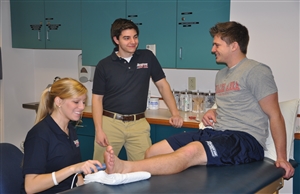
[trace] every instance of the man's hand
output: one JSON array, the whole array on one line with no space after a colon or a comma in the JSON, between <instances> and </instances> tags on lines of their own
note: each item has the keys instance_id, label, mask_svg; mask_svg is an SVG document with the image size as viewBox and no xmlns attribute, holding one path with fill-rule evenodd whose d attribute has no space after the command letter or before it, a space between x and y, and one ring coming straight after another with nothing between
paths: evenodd
<instances>
[{"instance_id":1,"label":"man's hand","mask_svg":"<svg viewBox=\"0 0 300 194\"><path fill-rule=\"evenodd\" d=\"M275 163L276 167L280 167L284 169L285 171L285 176L284 174L283 178L288 179L290 179L294 174L295 169L292 166L288 161L284 160L277 160Z\"/></svg>"},{"instance_id":2,"label":"man's hand","mask_svg":"<svg viewBox=\"0 0 300 194\"><path fill-rule=\"evenodd\" d=\"M176 128L180 128L181 127L183 123L183 118L179 115L175 115L177 116L172 116L169 120L169 122L172 126Z\"/></svg>"},{"instance_id":3,"label":"man's hand","mask_svg":"<svg viewBox=\"0 0 300 194\"><path fill-rule=\"evenodd\" d=\"M202 121L204 125L205 126L209 126L213 127L214 123L218 122L216 120L216 111L215 109L211 109L207 111L204 115L202 119Z\"/></svg>"},{"instance_id":4,"label":"man's hand","mask_svg":"<svg viewBox=\"0 0 300 194\"><path fill-rule=\"evenodd\" d=\"M104 147L108 146L109 144L106 134L101 130L102 131L97 131L95 137L96 142L101 146Z\"/></svg>"}]
</instances>

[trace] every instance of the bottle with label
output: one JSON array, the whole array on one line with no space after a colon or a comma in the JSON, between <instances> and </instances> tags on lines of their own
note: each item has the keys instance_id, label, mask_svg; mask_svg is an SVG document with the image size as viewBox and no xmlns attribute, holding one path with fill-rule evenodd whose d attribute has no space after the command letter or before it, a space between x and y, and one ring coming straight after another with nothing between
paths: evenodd
<instances>
[{"instance_id":1,"label":"bottle with label","mask_svg":"<svg viewBox=\"0 0 300 194\"><path fill-rule=\"evenodd\" d=\"M184 100L183 111L187 112L187 111L191 110L189 108L189 104L190 100L189 102L189 97L187 89L186 88L184 95Z\"/></svg>"},{"instance_id":2,"label":"bottle with label","mask_svg":"<svg viewBox=\"0 0 300 194\"><path fill-rule=\"evenodd\" d=\"M205 111L209 110L214 104L215 102L215 93L211 93L209 90L209 92L205 94L204 103Z\"/></svg>"},{"instance_id":3,"label":"bottle with label","mask_svg":"<svg viewBox=\"0 0 300 194\"><path fill-rule=\"evenodd\" d=\"M151 99L150 97L149 109L151 110L155 110L159 109L159 98L152 97Z\"/></svg>"},{"instance_id":4,"label":"bottle with label","mask_svg":"<svg viewBox=\"0 0 300 194\"><path fill-rule=\"evenodd\" d=\"M180 104L179 108L180 106L179 110L183 111L184 110L185 102L184 104L185 99L184 94L185 96L185 92L183 91L180 92L180 96L179 103Z\"/></svg>"},{"instance_id":5,"label":"bottle with label","mask_svg":"<svg viewBox=\"0 0 300 194\"><path fill-rule=\"evenodd\" d=\"M203 92L199 92L199 89L198 91L193 93L193 104L192 108L193 106L192 111L195 113L201 113L203 112L203 108L204 94Z\"/></svg>"},{"instance_id":6,"label":"bottle with label","mask_svg":"<svg viewBox=\"0 0 300 194\"><path fill-rule=\"evenodd\" d=\"M186 111L192 111L193 107L193 95L192 91L189 91L187 92L188 96L188 110Z\"/></svg>"}]
</instances>

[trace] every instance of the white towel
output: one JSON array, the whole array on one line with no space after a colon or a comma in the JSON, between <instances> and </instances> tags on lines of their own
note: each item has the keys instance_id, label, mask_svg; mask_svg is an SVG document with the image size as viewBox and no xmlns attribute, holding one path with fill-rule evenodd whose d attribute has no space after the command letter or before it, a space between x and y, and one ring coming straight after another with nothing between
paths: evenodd
<instances>
[{"instance_id":1,"label":"white towel","mask_svg":"<svg viewBox=\"0 0 300 194\"><path fill-rule=\"evenodd\" d=\"M204 122L200 122L199 125L199 129L203 129L202 130L206 128L208 128L215 129L211 126L206 126L202 123Z\"/></svg>"},{"instance_id":2,"label":"white towel","mask_svg":"<svg viewBox=\"0 0 300 194\"><path fill-rule=\"evenodd\" d=\"M200 121L199 125L199 129L203 129L202 130L206 128L209 128L214 129L214 127L212 126L205 126L202 121L201 123ZM214 105L210 108L213 109L217 109L217 105L215 102Z\"/></svg>"},{"instance_id":3,"label":"white towel","mask_svg":"<svg viewBox=\"0 0 300 194\"><path fill-rule=\"evenodd\" d=\"M108 174L104 171L98 171L98 172L91 174L86 175L84 179L84 183L86 184L92 182L98 182L103 184L112 185L116 185L129 183L143 180L148 179L152 176L151 175L149 172L142 171L138 172L127 173L125 174L116 173L112 174Z\"/></svg>"}]
</instances>

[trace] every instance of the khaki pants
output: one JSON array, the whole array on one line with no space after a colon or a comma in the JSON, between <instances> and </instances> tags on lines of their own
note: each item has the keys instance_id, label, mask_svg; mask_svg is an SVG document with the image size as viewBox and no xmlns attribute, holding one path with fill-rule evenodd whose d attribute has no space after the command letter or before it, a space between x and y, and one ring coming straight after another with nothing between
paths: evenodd
<instances>
[{"instance_id":1,"label":"khaki pants","mask_svg":"<svg viewBox=\"0 0 300 194\"><path fill-rule=\"evenodd\" d=\"M128 160L139 160L144 159L144 155L146 150L152 145L150 137L150 126L146 119L144 118L134 121L126 122L105 116L103 116L102 122L103 126L103 130L106 135L108 139L109 143L113 148L115 155L119 156L118 155L123 145L126 150ZM101 146L94 141L94 159L101 161L99 162L104 162L104 158L103 154L104 154L106 148Z\"/></svg>"}]
</instances>

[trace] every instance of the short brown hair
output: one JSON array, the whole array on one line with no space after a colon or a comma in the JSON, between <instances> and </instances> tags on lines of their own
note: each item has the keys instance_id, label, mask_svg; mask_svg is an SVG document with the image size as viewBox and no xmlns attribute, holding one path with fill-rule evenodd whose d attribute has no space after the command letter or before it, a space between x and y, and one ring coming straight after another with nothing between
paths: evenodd
<instances>
[{"instance_id":1,"label":"short brown hair","mask_svg":"<svg viewBox=\"0 0 300 194\"><path fill-rule=\"evenodd\" d=\"M136 32L138 36L139 34L139 30L136 24L132 22L133 21L127 19L119 18L120 19L116 19L111 26L111 38L113 42L117 47L118 45L114 42L113 37L116 37L118 40L123 30L132 29L134 29Z\"/></svg>"},{"instance_id":2,"label":"short brown hair","mask_svg":"<svg viewBox=\"0 0 300 194\"><path fill-rule=\"evenodd\" d=\"M231 22L218 23L213 27L210 29L210 33L212 37L216 36L220 36L220 38L228 44L230 44L234 42L237 42L240 48L242 53L247 54L247 48L249 41L249 36L247 28L238 22L230 21Z\"/></svg>"}]
</instances>

